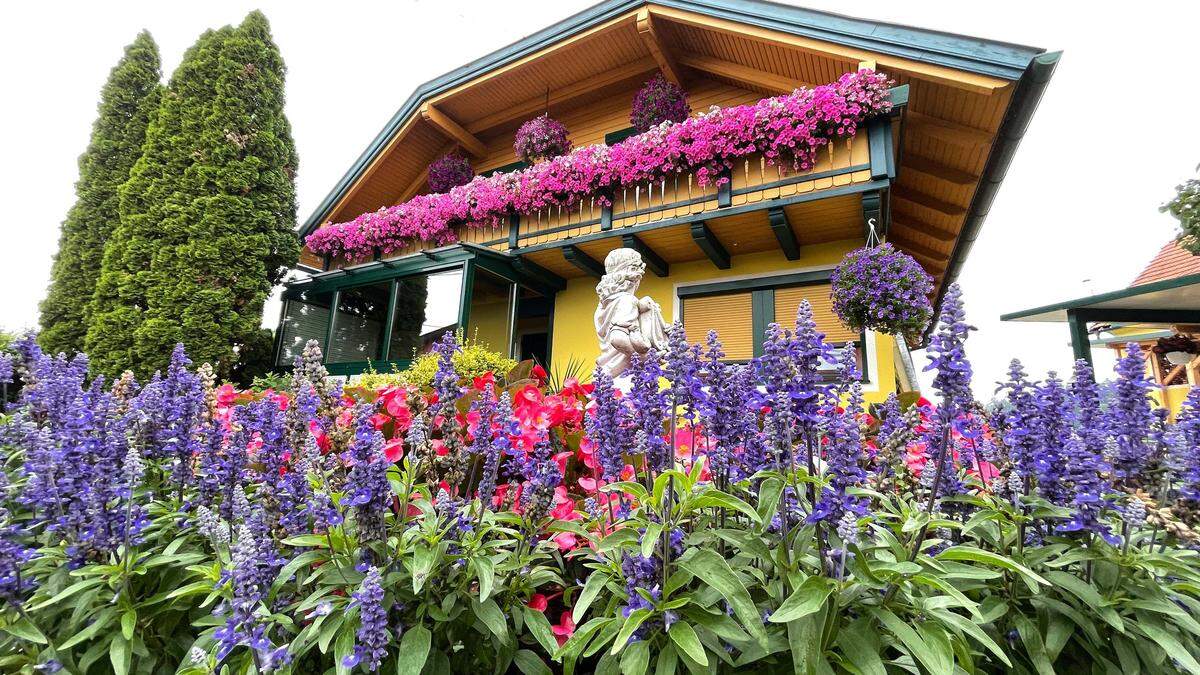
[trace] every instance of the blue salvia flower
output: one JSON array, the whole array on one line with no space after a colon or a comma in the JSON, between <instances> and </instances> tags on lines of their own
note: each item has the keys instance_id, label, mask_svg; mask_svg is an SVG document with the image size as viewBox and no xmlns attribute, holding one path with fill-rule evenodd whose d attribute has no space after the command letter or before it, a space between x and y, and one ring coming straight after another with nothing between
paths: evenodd
<instances>
[{"instance_id":1,"label":"blue salvia flower","mask_svg":"<svg viewBox=\"0 0 1200 675\"><path fill-rule=\"evenodd\" d=\"M20 525L12 522L11 515L6 506L10 489L7 474L0 469L0 603L16 606L23 604L26 596L37 587L36 579L27 574L22 574L22 567L37 557L35 549L24 544L28 534Z\"/></svg>"},{"instance_id":2,"label":"blue salvia flower","mask_svg":"<svg viewBox=\"0 0 1200 675\"><path fill-rule=\"evenodd\" d=\"M377 567L372 566L368 570L358 590L353 594L354 602L359 608L360 624L356 634L356 643L353 654L344 658L343 665L348 668L361 664L370 672L378 670L383 660L387 655L387 646L389 639L387 610L383 607L384 596L381 573Z\"/></svg>"},{"instance_id":3,"label":"blue salvia flower","mask_svg":"<svg viewBox=\"0 0 1200 675\"><path fill-rule=\"evenodd\" d=\"M1073 367L1072 381L1070 385L1071 415L1075 429L1082 443L1088 446L1089 452L1097 456L1102 456L1104 449L1106 436L1102 411L1099 387L1096 383L1093 368L1085 359L1077 359Z\"/></svg>"},{"instance_id":4,"label":"blue salvia flower","mask_svg":"<svg viewBox=\"0 0 1200 675\"><path fill-rule=\"evenodd\" d=\"M1070 434L1065 439L1063 456L1064 468L1063 480L1069 487L1069 504L1072 508L1071 519L1055 528L1062 532L1086 531L1095 533L1113 544L1119 543L1119 539L1101 519L1103 512L1113 506L1107 495L1111 488L1106 477L1110 468L1102 456L1102 452L1078 435Z\"/></svg>"},{"instance_id":5,"label":"blue salvia flower","mask_svg":"<svg viewBox=\"0 0 1200 675\"><path fill-rule=\"evenodd\" d=\"M861 516L866 513L866 499L849 495L849 488L861 486L867 475L861 465L863 458L861 431L858 418L863 409L863 398L854 352L846 349L839 364L839 384L828 391L822 410L826 443L827 471L829 480L807 520L811 523L823 521L836 524L849 514ZM841 401L844 394L847 402L843 409Z\"/></svg>"},{"instance_id":6,"label":"blue salvia flower","mask_svg":"<svg viewBox=\"0 0 1200 675\"><path fill-rule=\"evenodd\" d=\"M1032 479L1036 472L1035 464L1038 439L1036 431L1039 413L1033 385L1029 382L1019 360L1013 359L1010 364L1008 372L1009 378L997 391L1006 391L1010 409L1005 416L1004 442L1009 452L1012 463L1021 477Z\"/></svg>"},{"instance_id":7,"label":"blue salvia flower","mask_svg":"<svg viewBox=\"0 0 1200 675\"><path fill-rule=\"evenodd\" d=\"M0 384L12 384L14 377L14 363L12 354L5 352L0 354Z\"/></svg>"},{"instance_id":8,"label":"blue salvia flower","mask_svg":"<svg viewBox=\"0 0 1200 675\"><path fill-rule=\"evenodd\" d=\"M347 495L344 503L353 506L360 542L364 544L383 540L385 533L385 514L391 493L387 475L388 462L383 452L384 438L371 421L374 411L372 405L362 404L355 408L356 425L354 439L350 448L351 467L346 484Z\"/></svg>"},{"instance_id":9,"label":"blue salvia flower","mask_svg":"<svg viewBox=\"0 0 1200 675\"><path fill-rule=\"evenodd\" d=\"M132 405L140 417L141 431L147 439L151 457L165 459L171 463L171 480L180 495L192 476L191 457L195 447L192 442L193 434L206 410L205 390L201 378L187 369L191 364L182 344L177 344L173 350L166 376L155 375L138 396Z\"/></svg>"},{"instance_id":10,"label":"blue salvia flower","mask_svg":"<svg viewBox=\"0 0 1200 675\"><path fill-rule=\"evenodd\" d=\"M705 394L700 376L700 349L698 345L688 345L686 337L686 333L681 322L676 321L666 331L667 345L662 361L662 374L669 381L668 398L675 413L682 411L683 419L689 424L695 422L698 409L704 402Z\"/></svg>"},{"instance_id":11,"label":"blue salvia flower","mask_svg":"<svg viewBox=\"0 0 1200 675\"><path fill-rule=\"evenodd\" d=\"M592 441L595 455L605 480L610 481L617 480L624 468L625 463L623 454L631 444L631 435L627 422L627 414L625 404L617 397L612 378L603 368L596 368L593 378L594 389L592 397L593 405L589 410L585 422L587 437Z\"/></svg>"},{"instance_id":12,"label":"blue salvia flower","mask_svg":"<svg viewBox=\"0 0 1200 675\"><path fill-rule=\"evenodd\" d=\"M256 508L238 530L238 536L232 550L232 566L227 576L232 592L232 598L224 609L227 621L213 633L218 644L217 659L222 661L238 646L245 645L262 654L275 651L266 634L266 626L258 616L257 610L267 596L272 583L283 563L268 532L264 512Z\"/></svg>"},{"instance_id":13,"label":"blue salvia flower","mask_svg":"<svg viewBox=\"0 0 1200 675\"><path fill-rule=\"evenodd\" d=\"M973 327L965 322L965 314L962 303L961 290L957 284L951 284L944 297L937 331L933 336L927 349L929 364L923 369L936 371L932 387L942 396L939 411L944 419L950 420L973 399L971 388L972 368L965 354L965 341Z\"/></svg>"},{"instance_id":14,"label":"blue salvia flower","mask_svg":"<svg viewBox=\"0 0 1200 675\"><path fill-rule=\"evenodd\" d=\"M1115 383L1113 399L1108 411L1108 427L1110 434L1116 441L1116 456L1113 464L1115 475L1121 478L1127 478L1139 475L1149 459L1148 437L1153 420L1148 389L1152 386L1145 376L1145 364L1139 344L1131 342L1126 345L1126 355L1117 361L1115 369L1118 377Z\"/></svg>"},{"instance_id":15,"label":"blue salvia flower","mask_svg":"<svg viewBox=\"0 0 1200 675\"><path fill-rule=\"evenodd\" d=\"M1035 403L1037 412L1035 432L1035 452L1033 460L1033 468L1039 492L1053 503L1062 504L1072 495L1063 480L1066 461L1064 454L1063 440L1071 435L1068 392L1054 372L1049 372L1045 382L1035 388Z\"/></svg>"},{"instance_id":16,"label":"blue salvia flower","mask_svg":"<svg viewBox=\"0 0 1200 675\"><path fill-rule=\"evenodd\" d=\"M660 359L656 351L652 350L645 354L633 356L630 370L632 379L629 399L635 431L640 442L635 444L643 454L646 466L655 471L661 472L671 467L673 462L668 442L664 438L664 421L669 413L668 396L666 391L661 390L659 382L663 375Z\"/></svg>"},{"instance_id":17,"label":"blue salvia flower","mask_svg":"<svg viewBox=\"0 0 1200 675\"><path fill-rule=\"evenodd\" d=\"M1174 462L1181 481L1180 496L1191 501L1200 501L1200 386L1191 390L1177 415L1175 428L1177 439L1173 449Z\"/></svg>"},{"instance_id":18,"label":"blue salvia flower","mask_svg":"<svg viewBox=\"0 0 1200 675\"><path fill-rule=\"evenodd\" d=\"M434 375L432 385L438 399L433 412L434 417L441 416L444 425L455 421L456 403L461 395L461 388L458 383L459 379L452 359L459 348L456 335L452 332L447 332L435 345L434 350L438 355L438 365Z\"/></svg>"},{"instance_id":19,"label":"blue salvia flower","mask_svg":"<svg viewBox=\"0 0 1200 675\"><path fill-rule=\"evenodd\" d=\"M751 465L744 468L741 463L735 461L734 453L739 447L743 448L742 460L747 461L744 445L749 434L746 411L749 399L746 369L740 366L723 362L724 352L715 330L710 330L707 336L704 368L707 372L707 394L700 406L702 423L705 429L706 453L713 476L737 481L744 474L748 475L767 467Z\"/></svg>"},{"instance_id":20,"label":"blue salvia flower","mask_svg":"<svg viewBox=\"0 0 1200 675\"><path fill-rule=\"evenodd\" d=\"M552 457L552 449L548 438L543 437L537 441L523 464L522 473L527 483L522 494L522 504L523 514L531 524L536 524L549 513L553 504L555 490L562 480L563 476L558 464Z\"/></svg>"}]
</instances>

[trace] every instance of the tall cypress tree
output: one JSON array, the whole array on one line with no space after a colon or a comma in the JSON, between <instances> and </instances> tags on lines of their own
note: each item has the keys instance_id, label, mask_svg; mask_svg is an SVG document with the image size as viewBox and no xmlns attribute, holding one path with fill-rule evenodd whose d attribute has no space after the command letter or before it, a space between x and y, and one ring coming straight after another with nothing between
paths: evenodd
<instances>
[{"instance_id":1,"label":"tall cypress tree","mask_svg":"<svg viewBox=\"0 0 1200 675\"><path fill-rule=\"evenodd\" d=\"M183 342L194 360L214 363L220 376L245 381L268 367L271 344L270 333L260 328L263 305L271 288L296 261L300 246L294 230L296 210L294 180L297 160L289 124L284 114L284 65L264 16L256 10L238 26L206 32L188 52L173 77L147 137L145 151L122 190L120 235L106 247L104 271L95 296L96 313L89 327L88 347L97 370L111 374L128 367L143 375L165 367L174 343Z\"/></svg>"},{"instance_id":2,"label":"tall cypress tree","mask_svg":"<svg viewBox=\"0 0 1200 675\"><path fill-rule=\"evenodd\" d=\"M62 224L58 251L54 260L48 294L41 304L39 343L45 351L72 353L83 349L86 330L85 313L91 301L100 271L104 245L119 220L119 187L129 179L131 169L140 156L150 116L157 108L161 94L161 69L158 48L150 34L144 31L125 49L123 57L112 70L102 90L89 145L79 159L79 178L76 184L76 201Z\"/></svg>"}]
</instances>

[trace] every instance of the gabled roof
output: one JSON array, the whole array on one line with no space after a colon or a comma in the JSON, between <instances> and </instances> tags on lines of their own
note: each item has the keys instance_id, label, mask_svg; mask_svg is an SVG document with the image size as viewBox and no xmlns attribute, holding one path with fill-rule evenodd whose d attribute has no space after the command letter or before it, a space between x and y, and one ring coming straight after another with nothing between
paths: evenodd
<instances>
[{"instance_id":1,"label":"gabled roof","mask_svg":"<svg viewBox=\"0 0 1200 675\"><path fill-rule=\"evenodd\" d=\"M419 86L410 96L304 223L300 235L305 236L327 220L336 205L386 147L405 122L420 111L421 105L430 98L460 86L488 72L510 65L550 45L577 35L646 5L677 9L798 36L981 75L1015 81L1025 78L1043 49L851 17L757 0L607 0L490 54ZM1026 124L1039 96L1015 96L1006 116ZM1014 146L1020 135L1014 138L1002 132L994 151L1006 167L1012 148L1001 148L1001 144ZM986 214L987 203L981 213L974 210L967 220L969 229ZM968 247L973 236L964 230L962 242ZM979 192L990 192L986 175ZM1056 56L1042 70L1052 71ZM1043 87L1050 74L1045 71L1043 81L1034 83ZM1004 170L1000 170L993 183L998 184Z\"/></svg>"},{"instance_id":2,"label":"gabled roof","mask_svg":"<svg viewBox=\"0 0 1200 675\"><path fill-rule=\"evenodd\" d=\"M1150 262L1134 280L1130 286L1138 286L1153 282L1177 278L1183 276L1200 274L1200 256L1192 254L1181 247L1177 241L1173 240L1165 244Z\"/></svg>"}]
</instances>

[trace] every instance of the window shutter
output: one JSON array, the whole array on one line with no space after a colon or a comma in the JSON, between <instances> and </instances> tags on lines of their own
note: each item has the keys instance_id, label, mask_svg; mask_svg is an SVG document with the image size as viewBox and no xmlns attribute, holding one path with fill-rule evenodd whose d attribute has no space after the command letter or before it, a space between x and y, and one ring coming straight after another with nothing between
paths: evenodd
<instances>
[{"instance_id":1,"label":"window shutter","mask_svg":"<svg viewBox=\"0 0 1200 675\"><path fill-rule=\"evenodd\" d=\"M814 284L810 285L776 288L775 293L775 321L784 327L794 327L797 310L802 300L807 299L812 307L814 319L818 330L825 334L826 342L837 343L860 340L860 334L845 327L832 309L831 288L830 284Z\"/></svg>"},{"instance_id":2,"label":"window shutter","mask_svg":"<svg viewBox=\"0 0 1200 675\"><path fill-rule=\"evenodd\" d=\"M754 357L754 343L751 292L689 297L682 300L684 326L687 338L690 343L704 344L709 330L717 330L727 359L734 360L748 360Z\"/></svg>"}]
</instances>

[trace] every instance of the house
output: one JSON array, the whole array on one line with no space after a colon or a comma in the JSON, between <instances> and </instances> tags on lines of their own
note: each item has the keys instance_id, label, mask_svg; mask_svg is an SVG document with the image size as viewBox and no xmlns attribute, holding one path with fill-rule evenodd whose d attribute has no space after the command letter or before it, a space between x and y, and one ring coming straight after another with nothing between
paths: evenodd
<instances>
[{"instance_id":1,"label":"house","mask_svg":"<svg viewBox=\"0 0 1200 675\"><path fill-rule=\"evenodd\" d=\"M606 254L618 247L636 248L649 266L639 292L658 300L667 321L681 319L691 340L701 342L709 329L718 329L730 360L747 360L759 353L766 324L775 321L791 325L801 299L808 299L828 340L857 348L871 401L915 385L906 345L885 335L852 333L837 321L829 300L829 272L845 253L863 244L872 229L917 259L934 276L937 302L960 271L1060 55L1040 49L750 0L608 0L418 87L302 226L303 236L425 194L429 163L451 151L465 154L477 175L522 170L513 148L514 132L524 121L546 112L566 126L574 147L617 142L630 135L631 102L636 91L656 73L685 88L693 112L749 104L869 68L891 78L891 110L822 149L815 165L799 172L771 165L760 155L740 158L717 185L686 172L584 198L581 203L512 214L505 222L456 224L452 241L412 241L399 249L323 256L307 246L298 269L309 276L289 284L277 337L276 362L285 368L310 337L322 341L331 374L402 366L441 332L459 328L499 351L562 368L572 359L590 363L599 350L592 319L597 303L595 288Z\"/></svg>"},{"instance_id":2,"label":"house","mask_svg":"<svg viewBox=\"0 0 1200 675\"><path fill-rule=\"evenodd\" d=\"M1127 343L1139 343L1145 356L1147 376L1157 387L1150 393L1161 404L1176 412L1192 387L1200 385L1200 323L1200 256L1193 255L1173 240L1167 242L1127 288L1003 315L1004 321L1064 321L1068 323L1076 358L1091 360L1092 347L1102 347L1114 350L1118 358L1124 357Z\"/></svg>"}]
</instances>

